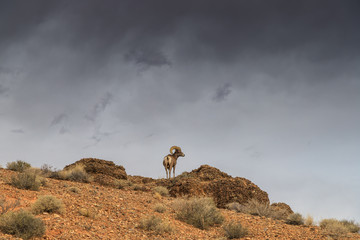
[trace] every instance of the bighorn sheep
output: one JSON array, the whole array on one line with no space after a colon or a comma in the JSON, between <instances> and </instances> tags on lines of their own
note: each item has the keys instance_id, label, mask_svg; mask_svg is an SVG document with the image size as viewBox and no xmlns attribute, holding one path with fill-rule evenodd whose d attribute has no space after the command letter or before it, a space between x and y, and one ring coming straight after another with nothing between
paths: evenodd
<instances>
[{"instance_id":1,"label":"bighorn sheep","mask_svg":"<svg viewBox=\"0 0 360 240\"><path fill-rule=\"evenodd\" d=\"M175 169L178 157L184 157L185 155L182 151L180 147L174 146L173 145L170 149L170 153L172 153L164 157L163 163L166 173L166 178L171 178L171 169L173 169L173 177L175 177ZM174 153L173 151L174 149Z\"/></svg>"}]
</instances>

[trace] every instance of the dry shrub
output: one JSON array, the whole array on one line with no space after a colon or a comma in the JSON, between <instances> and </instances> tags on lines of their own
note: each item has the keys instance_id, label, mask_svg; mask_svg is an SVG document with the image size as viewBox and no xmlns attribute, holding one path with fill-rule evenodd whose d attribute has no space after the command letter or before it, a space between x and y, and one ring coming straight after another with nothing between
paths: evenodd
<instances>
[{"instance_id":1,"label":"dry shrub","mask_svg":"<svg viewBox=\"0 0 360 240\"><path fill-rule=\"evenodd\" d=\"M334 219L324 219L320 221L319 226L329 235L333 237L341 237L347 234L349 231L345 224L344 225L341 221Z\"/></svg>"},{"instance_id":2,"label":"dry shrub","mask_svg":"<svg viewBox=\"0 0 360 240\"><path fill-rule=\"evenodd\" d=\"M154 206L154 210L157 212L162 213L166 211L166 207L162 204L157 204Z\"/></svg>"},{"instance_id":3,"label":"dry shrub","mask_svg":"<svg viewBox=\"0 0 360 240\"><path fill-rule=\"evenodd\" d=\"M178 199L173 202L174 208L177 214L178 219L194 226L201 229L206 229L210 226L217 224L221 224L224 220L224 218L216 207L215 203L214 203L213 199L209 198L193 198L188 200L182 199Z\"/></svg>"},{"instance_id":4,"label":"dry shrub","mask_svg":"<svg viewBox=\"0 0 360 240\"><path fill-rule=\"evenodd\" d=\"M63 170L57 173L59 179L72 181L77 182L82 182L87 183L92 181L92 177L85 171L83 166L81 165L76 165L75 167L68 170Z\"/></svg>"},{"instance_id":5,"label":"dry shrub","mask_svg":"<svg viewBox=\"0 0 360 240\"><path fill-rule=\"evenodd\" d=\"M151 231L153 231L158 234L166 232L168 233L173 232L173 227L167 222L163 222L161 218L157 217L152 215L152 216L147 217L140 220L140 222L139 227L146 230Z\"/></svg>"},{"instance_id":6,"label":"dry shrub","mask_svg":"<svg viewBox=\"0 0 360 240\"><path fill-rule=\"evenodd\" d=\"M347 228L349 232L354 233L358 233L360 231L360 227L359 224L355 223L356 222L352 220L348 221L350 220L341 220L341 223Z\"/></svg>"},{"instance_id":7,"label":"dry shrub","mask_svg":"<svg viewBox=\"0 0 360 240\"><path fill-rule=\"evenodd\" d=\"M14 171L20 172L24 172L27 169L31 167L32 166L28 163L20 160L15 161L17 162L11 162L7 163L7 169Z\"/></svg>"},{"instance_id":8,"label":"dry shrub","mask_svg":"<svg viewBox=\"0 0 360 240\"><path fill-rule=\"evenodd\" d=\"M132 189L136 191L147 191L147 189L144 185L136 184L132 186Z\"/></svg>"},{"instance_id":9,"label":"dry shrub","mask_svg":"<svg viewBox=\"0 0 360 240\"><path fill-rule=\"evenodd\" d=\"M248 232L247 228L243 227L240 222L236 223L231 222L223 226L223 228L225 232L225 236L229 239L237 239L243 237L245 237L248 233Z\"/></svg>"},{"instance_id":10,"label":"dry shrub","mask_svg":"<svg viewBox=\"0 0 360 240\"><path fill-rule=\"evenodd\" d=\"M5 198L1 197L0 200L0 216L4 214L9 211L14 209L20 205L20 201L19 200L8 202L7 202Z\"/></svg>"},{"instance_id":11,"label":"dry shrub","mask_svg":"<svg viewBox=\"0 0 360 240\"><path fill-rule=\"evenodd\" d=\"M80 189L76 187L71 187L70 186L69 191L75 193L80 193Z\"/></svg>"},{"instance_id":12,"label":"dry shrub","mask_svg":"<svg viewBox=\"0 0 360 240\"><path fill-rule=\"evenodd\" d=\"M314 220L312 216L308 215L307 216L304 220L304 224L307 226L314 226Z\"/></svg>"},{"instance_id":13,"label":"dry shrub","mask_svg":"<svg viewBox=\"0 0 360 240\"><path fill-rule=\"evenodd\" d=\"M285 221L287 224L294 225L304 225L304 219L300 213L293 213L291 214L287 217Z\"/></svg>"},{"instance_id":14,"label":"dry shrub","mask_svg":"<svg viewBox=\"0 0 360 240\"><path fill-rule=\"evenodd\" d=\"M155 187L154 187L153 191L158 193L162 196L169 196L169 192L167 188L162 186L157 186Z\"/></svg>"},{"instance_id":15,"label":"dry shrub","mask_svg":"<svg viewBox=\"0 0 360 240\"><path fill-rule=\"evenodd\" d=\"M9 212L5 214L0 217L0 229L3 233L10 234L23 239L30 239L34 237L41 237L45 232L45 225L41 219L37 218L29 212L22 210L15 212Z\"/></svg>"},{"instance_id":16,"label":"dry shrub","mask_svg":"<svg viewBox=\"0 0 360 240\"><path fill-rule=\"evenodd\" d=\"M90 218L94 218L96 217L96 213L93 209L89 208L83 208L79 209L79 214L86 217Z\"/></svg>"},{"instance_id":17,"label":"dry shrub","mask_svg":"<svg viewBox=\"0 0 360 240\"><path fill-rule=\"evenodd\" d=\"M133 183L131 181L122 179L118 179L114 181L114 184L116 188L120 189L124 189L125 187L129 187L133 186Z\"/></svg>"},{"instance_id":18,"label":"dry shrub","mask_svg":"<svg viewBox=\"0 0 360 240\"><path fill-rule=\"evenodd\" d=\"M281 209L272 207L269 203L262 203L255 199L250 199L247 203L243 204L240 204L236 202L230 203L227 206L228 209L239 212L249 214L256 216L262 216L275 219L286 219L289 215L285 209Z\"/></svg>"},{"instance_id":19,"label":"dry shrub","mask_svg":"<svg viewBox=\"0 0 360 240\"><path fill-rule=\"evenodd\" d=\"M25 173L20 173L16 176L12 176L10 184L15 187L21 189L31 190L35 191L39 190L39 189L41 185L41 181L39 177L39 176L29 172L23 172Z\"/></svg>"},{"instance_id":20,"label":"dry shrub","mask_svg":"<svg viewBox=\"0 0 360 240\"><path fill-rule=\"evenodd\" d=\"M64 205L62 202L62 201L51 195L46 195L44 196L40 196L37 201L33 204L31 209L34 214L40 214L44 212L51 213L64 213L65 209Z\"/></svg>"},{"instance_id":21,"label":"dry shrub","mask_svg":"<svg viewBox=\"0 0 360 240\"><path fill-rule=\"evenodd\" d=\"M153 196L154 196L155 199L160 200L162 197L160 193L156 192L155 192Z\"/></svg>"}]
</instances>

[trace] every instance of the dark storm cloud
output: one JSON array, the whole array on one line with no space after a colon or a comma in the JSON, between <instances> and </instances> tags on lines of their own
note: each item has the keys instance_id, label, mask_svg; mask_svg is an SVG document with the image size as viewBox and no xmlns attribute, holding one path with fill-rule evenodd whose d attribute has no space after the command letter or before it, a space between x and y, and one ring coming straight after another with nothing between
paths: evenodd
<instances>
[{"instance_id":1,"label":"dark storm cloud","mask_svg":"<svg viewBox=\"0 0 360 240\"><path fill-rule=\"evenodd\" d=\"M231 91L231 84L229 83L225 83L225 84L221 86L217 89L213 98L214 101L219 102L226 100L227 96L230 95Z\"/></svg>"},{"instance_id":2,"label":"dark storm cloud","mask_svg":"<svg viewBox=\"0 0 360 240\"><path fill-rule=\"evenodd\" d=\"M344 1L287 1L283 0L271 1L230 1L220 4L216 1L185 1L173 2L163 0L151 1L109 1L78 1L74 2L60 1L10 1L1 3L0 12L1 46L22 41L35 34L39 34L36 30L48 24L42 40L49 44L66 45L79 52L87 51L88 59L92 59L98 63L107 61L110 54L119 53L127 56L132 62L154 66L165 65L172 61L163 52L167 43L172 43L176 54L181 59L216 59L220 61L229 61L242 55L256 59L258 54L276 54L283 53L295 48L301 51L296 56L313 61L326 61L340 57L349 59L360 53L360 34L358 30L360 3L354 0Z\"/></svg>"}]
</instances>

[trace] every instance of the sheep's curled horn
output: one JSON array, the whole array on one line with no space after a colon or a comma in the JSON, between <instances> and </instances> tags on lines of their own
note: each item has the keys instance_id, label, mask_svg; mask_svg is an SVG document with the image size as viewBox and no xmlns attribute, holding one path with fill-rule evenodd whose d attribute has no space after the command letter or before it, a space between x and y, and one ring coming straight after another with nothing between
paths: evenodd
<instances>
[{"instance_id":1,"label":"sheep's curled horn","mask_svg":"<svg viewBox=\"0 0 360 240\"><path fill-rule=\"evenodd\" d=\"M179 151L180 152L182 152L180 147L176 146L172 146L170 149L170 153L173 154L173 150L175 149Z\"/></svg>"}]
</instances>

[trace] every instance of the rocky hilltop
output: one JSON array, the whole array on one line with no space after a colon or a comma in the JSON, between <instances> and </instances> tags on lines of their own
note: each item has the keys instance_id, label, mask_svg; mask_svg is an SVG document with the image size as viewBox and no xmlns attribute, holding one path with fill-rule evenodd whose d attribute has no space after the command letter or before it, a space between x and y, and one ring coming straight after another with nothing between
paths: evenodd
<instances>
[{"instance_id":1,"label":"rocky hilltop","mask_svg":"<svg viewBox=\"0 0 360 240\"><path fill-rule=\"evenodd\" d=\"M19 204L11 211L16 211L20 209L30 210L39 197L46 195L51 195L61 200L65 209L60 213L52 213L46 212L35 215L45 223L46 229L45 234L38 239L160 239L222 239L226 239L222 225L216 225L204 230L197 228L178 219L174 206L175 202L181 198L196 197L212 197L224 219L224 224L232 222L236 223L240 222L248 230L248 234L242 239L266 239L270 240L281 239L337 239L323 230L316 226L297 226L286 224L285 221L233 211L225 208L228 203L244 204L253 198L260 203L269 204L268 194L246 178L232 177L216 168L207 165L203 165L193 171L184 173L171 180L163 179L155 179L138 176L127 175L124 167L115 165L113 162L87 157L65 167L62 171L70 171L81 165L85 172L91 177L92 181L86 183L63 180L59 178L45 178L39 190L35 191L16 188L9 183L12 177L18 176L18 172L8 170L0 168L0 202L2 207L19 200ZM159 232L139 227L143 219L154 215L172 226L172 232ZM287 204L281 203L272 204L272 208L286 209L288 214L293 212ZM338 239L360 239L360 234L348 233ZM0 232L0 239L18 239L13 236ZM158 188L167 189L169 194L159 194ZM163 211L158 211L156 206L163 205Z\"/></svg>"}]
</instances>

